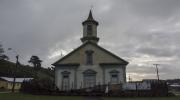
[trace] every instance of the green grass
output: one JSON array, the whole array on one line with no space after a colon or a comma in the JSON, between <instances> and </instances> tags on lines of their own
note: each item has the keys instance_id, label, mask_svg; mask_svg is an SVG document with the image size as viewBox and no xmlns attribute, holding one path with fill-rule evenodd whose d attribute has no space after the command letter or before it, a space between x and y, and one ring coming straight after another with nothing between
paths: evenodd
<instances>
[{"instance_id":1,"label":"green grass","mask_svg":"<svg viewBox=\"0 0 180 100\"><path fill-rule=\"evenodd\" d=\"M180 96L175 96L177 97L132 97L126 98L112 97L104 97L103 100L180 100Z\"/></svg>"},{"instance_id":2,"label":"green grass","mask_svg":"<svg viewBox=\"0 0 180 100\"><path fill-rule=\"evenodd\" d=\"M52 96L38 95L23 94L21 93L0 93L0 100L83 100L83 97L77 96Z\"/></svg>"},{"instance_id":3,"label":"green grass","mask_svg":"<svg viewBox=\"0 0 180 100\"><path fill-rule=\"evenodd\" d=\"M0 93L0 100L85 100L85 97L79 96L53 96L37 95L23 94L21 93ZM102 97L102 99L100 100L180 100L180 96L176 96L178 97L131 97L127 98L117 97Z\"/></svg>"}]
</instances>

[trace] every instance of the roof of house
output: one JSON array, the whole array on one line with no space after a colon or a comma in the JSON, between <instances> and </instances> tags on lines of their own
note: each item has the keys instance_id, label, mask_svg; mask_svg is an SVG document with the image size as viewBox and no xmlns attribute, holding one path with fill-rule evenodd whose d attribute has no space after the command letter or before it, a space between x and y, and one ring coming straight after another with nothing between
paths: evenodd
<instances>
[{"instance_id":1,"label":"roof of house","mask_svg":"<svg viewBox=\"0 0 180 100\"><path fill-rule=\"evenodd\" d=\"M104 51L117 59L118 59L124 63L122 64L128 65L126 64L130 63L121 58L117 56L109 51L98 45L97 44L90 41L87 41L87 42L83 44L77 48L75 49L71 52L57 61L51 65L55 65L53 66L58 65L59 61L60 62L71 55L75 52L88 44L91 44L100 49Z\"/></svg>"},{"instance_id":2,"label":"roof of house","mask_svg":"<svg viewBox=\"0 0 180 100\"><path fill-rule=\"evenodd\" d=\"M15 78L15 82L22 83L24 81L28 81L34 78ZM14 78L10 77L0 77L0 79L10 82L13 82Z\"/></svg>"}]
</instances>

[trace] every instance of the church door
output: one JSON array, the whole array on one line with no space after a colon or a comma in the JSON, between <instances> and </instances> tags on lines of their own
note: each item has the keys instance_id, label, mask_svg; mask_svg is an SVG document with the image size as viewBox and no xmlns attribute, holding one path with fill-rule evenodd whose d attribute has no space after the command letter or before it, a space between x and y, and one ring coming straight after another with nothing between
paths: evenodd
<instances>
[{"instance_id":1,"label":"church door","mask_svg":"<svg viewBox=\"0 0 180 100\"><path fill-rule=\"evenodd\" d=\"M96 72L92 70L87 70L83 73L84 75L84 87L86 88L90 87L94 87L96 84Z\"/></svg>"},{"instance_id":2,"label":"church door","mask_svg":"<svg viewBox=\"0 0 180 100\"><path fill-rule=\"evenodd\" d=\"M111 71L110 72L111 84L118 84L119 82L119 71L115 70L113 70Z\"/></svg>"},{"instance_id":3,"label":"church door","mask_svg":"<svg viewBox=\"0 0 180 100\"><path fill-rule=\"evenodd\" d=\"M84 78L84 86L87 87L92 87L96 85L96 76L94 75L85 75Z\"/></svg>"},{"instance_id":4,"label":"church door","mask_svg":"<svg viewBox=\"0 0 180 100\"><path fill-rule=\"evenodd\" d=\"M66 71L65 71L63 72L62 73L62 90L66 91L70 89L69 84L69 75L70 73Z\"/></svg>"}]
</instances>

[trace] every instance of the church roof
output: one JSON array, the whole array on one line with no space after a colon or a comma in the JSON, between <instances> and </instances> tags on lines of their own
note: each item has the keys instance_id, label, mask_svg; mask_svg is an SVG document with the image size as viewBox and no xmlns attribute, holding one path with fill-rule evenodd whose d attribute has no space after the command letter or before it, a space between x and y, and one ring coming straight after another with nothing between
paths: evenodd
<instances>
[{"instance_id":1,"label":"church roof","mask_svg":"<svg viewBox=\"0 0 180 100\"><path fill-rule=\"evenodd\" d=\"M123 63L101 63L100 65L112 64L111 65L121 64L128 65L126 64L130 63L121 58L117 56L109 51L98 45L90 41L87 42L83 44L77 48L75 49L71 52L57 61L55 63L51 64L55 66L60 64L57 64L67 58L80 49L89 44L90 44L105 52L115 58L122 62Z\"/></svg>"}]
</instances>

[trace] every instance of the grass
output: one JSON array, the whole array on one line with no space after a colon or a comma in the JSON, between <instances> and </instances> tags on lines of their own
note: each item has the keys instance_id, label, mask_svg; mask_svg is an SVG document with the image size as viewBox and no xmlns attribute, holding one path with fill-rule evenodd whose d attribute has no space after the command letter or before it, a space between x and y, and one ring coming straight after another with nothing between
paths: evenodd
<instances>
[{"instance_id":1,"label":"grass","mask_svg":"<svg viewBox=\"0 0 180 100\"><path fill-rule=\"evenodd\" d=\"M0 100L85 100L84 97L80 96L53 96L37 95L23 94L21 93L0 93ZM176 96L178 97L131 97L127 98L117 97L102 97L102 99L100 100L180 100L180 96Z\"/></svg>"},{"instance_id":2,"label":"grass","mask_svg":"<svg viewBox=\"0 0 180 100\"><path fill-rule=\"evenodd\" d=\"M132 97L126 98L112 97L104 97L103 100L180 100L180 96L175 96L177 97Z\"/></svg>"},{"instance_id":3,"label":"grass","mask_svg":"<svg viewBox=\"0 0 180 100\"><path fill-rule=\"evenodd\" d=\"M0 93L0 100L83 100L83 97L77 96L52 96L38 95L23 94L21 93Z\"/></svg>"}]
</instances>

